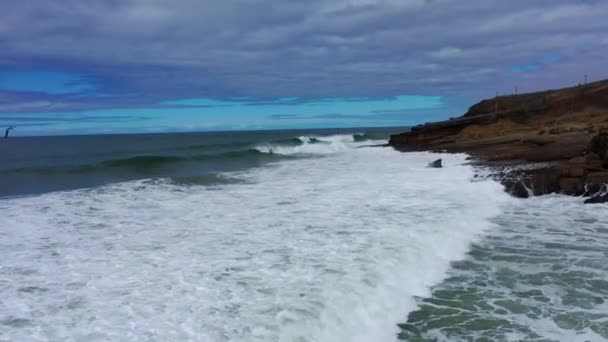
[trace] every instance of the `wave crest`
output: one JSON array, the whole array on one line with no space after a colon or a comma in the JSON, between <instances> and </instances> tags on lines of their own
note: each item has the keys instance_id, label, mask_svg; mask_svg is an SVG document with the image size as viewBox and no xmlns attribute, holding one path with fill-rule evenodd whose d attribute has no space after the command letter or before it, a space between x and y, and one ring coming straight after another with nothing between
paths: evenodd
<instances>
[{"instance_id":1,"label":"wave crest","mask_svg":"<svg viewBox=\"0 0 608 342\"><path fill-rule=\"evenodd\" d=\"M287 144L280 142L260 144L253 149L263 153L286 155L316 155L331 154L355 148L362 145L359 143L371 141L365 133L356 133L354 134L339 134L324 136L301 136L297 138L298 144Z\"/></svg>"}]
</instances>

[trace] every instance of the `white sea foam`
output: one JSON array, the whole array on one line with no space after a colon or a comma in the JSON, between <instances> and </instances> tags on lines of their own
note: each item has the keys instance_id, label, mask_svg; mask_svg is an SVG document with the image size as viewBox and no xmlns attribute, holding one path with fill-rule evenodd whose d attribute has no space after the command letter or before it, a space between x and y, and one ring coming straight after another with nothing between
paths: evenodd
<instances>
[{"instance_id":1,"label":"white sea foam","mask_svg":"<svg viewBox=\"0 0 608 342\"><path fill-rule=\"evenodd\" d=\"M500 213L501 204L510 200L498 184L490 180L470 182L473 172L460 155L444 155L444 169L429 169L425 166L438 156L426 153L399 153L387 148L356 148L357 143L336 138L329 144L303 144L308 154L314 146L332 146L332 156L289 160L230 176L246 179L244 183L209 187L176 185L160 182L136 181L87 190L61 192L0 201L1 236L0 301L0 340L21 341L312 341L327 342L388 341L396 339L397 324L416 306L415 296L428 296L430 287L445 278L451 261L463 258L469 247L486 230L494 228L488 219Z\"/></svg>"},{"instance_id":2,"label":"white sea foam","mask_svg":"<svg viewBox=\"0 0 608 342\"><path fill-rule=\"evenodd\" d=\"M255 147L256 150L263 153L271 153L285 155L303 155L307 154L311 155L326 154L333 154L354 148L380 142L369 141L361 142L357 142L355 138L355 134L336 134L338 135L320 136L302 136L297 139L303 143L300 145L292 146L281 144L263 144Z\"/></svg>"}]
</instances>

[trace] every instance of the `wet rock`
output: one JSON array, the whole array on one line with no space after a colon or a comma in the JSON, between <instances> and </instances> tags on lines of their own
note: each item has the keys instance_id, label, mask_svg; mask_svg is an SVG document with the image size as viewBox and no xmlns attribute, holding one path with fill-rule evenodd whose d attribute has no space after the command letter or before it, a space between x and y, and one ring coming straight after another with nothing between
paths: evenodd
<instances>
[{"instance_id":1,"label":"wet rock","mask_svg":"<svg viewBox=\"0 0 608 342\"><path fill-rule=\"evenodd\" d=\"M559 183L560 189L562 193L570 195L580 195L584 193L584 185L583 180L579 178L563 177L565 178L560 178Z\"/></svg>"},{"instance_id":2,"label":"wet rock","mask_svg":"<svg viewBox=\"0 0 608 342\"><path fill-rule=\"evenodd\" d=\"M519 181L512 184L512 185L508 191L509 193L515 197L520 198L526 198L530 197L530 193L531 191L529 189L523 182Z\"/></svg>"},{"instance_id":3,"label":"wet rock","mask_svg":"<svg viewBox=\"0 0 608 342\"><path fill-rule=\"evenodd\" d=\"M530 187L535 195L541 195L545 194L556 193L560 191L560 186L559 182L560 176L556 169L549 168L545 169L536 170L532 171L529 178L530 180Z\"/></svg>"},{"instance_id":4,"label":"wet rock","mask_svg":"<svg viewBox=\"0 0 608 342\"><path fill-rule=\"evenodd\" d=\"M608 185L606 184L597 184L587 183L585 186L585 192L582 196L589 197L594 197L598 195L604 195L602 194L608 193Z\"/></svg>"},{"instance_id":5,"label":"wet rock","mask_svg":"<svg viewBox=\"0 0 608 342\"><path fill-rule=\"evenodd\" d=\"M590 198L584 201L585 204L592 204L607 203L608 201L608 194L604 194L602 195L597 195Z\"/></svg>"},{"instance_id":6,"label":"wet rock","mask_svg":"<svg viewBox=\"0 0 608 342\"><path fill-rule=\"evenodd\" d=\"M434 161L430 163L429 163L427 167L432 168L442 168L442 159L438 159Z\"/></svg>"}]
</instances>

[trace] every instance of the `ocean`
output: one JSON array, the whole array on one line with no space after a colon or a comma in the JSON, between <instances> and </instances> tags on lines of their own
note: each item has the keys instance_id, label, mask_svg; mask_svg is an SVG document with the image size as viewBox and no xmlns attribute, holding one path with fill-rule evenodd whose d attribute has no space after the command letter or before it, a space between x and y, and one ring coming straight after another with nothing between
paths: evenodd
<instances>
[{"instance_id":1,"label":"ocean","mask_svg":"<svg viewBox=\"0 0 608 342\"><path fill-rule=\"evenodd\" d=\"M557 195L518 200L505 193L501 185L472 167L464 154L400 153L385 145L389 135L404 128L356 129L12 138L0 142L0 341L210 341L378 342L387 341L608 341L608 213L602 205L583 205L580 198ZM442 157L444 169L427 168L427 163Z\"/></svg>"}]
</instances>

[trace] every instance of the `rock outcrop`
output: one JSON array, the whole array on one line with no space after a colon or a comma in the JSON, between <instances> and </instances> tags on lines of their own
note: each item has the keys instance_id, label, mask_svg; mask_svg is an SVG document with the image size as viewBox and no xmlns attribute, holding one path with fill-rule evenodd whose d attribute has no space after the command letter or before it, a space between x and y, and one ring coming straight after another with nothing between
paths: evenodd
<instances>
[{"instance_id":1,"label":"rock outcrop","mask_svg":"<svg viewBox=\"0 0 608 342\"><path fill-rule=\"evenodd\" d=\"M442 168L442 159L438 159L428 164L428 167L431 168Z\"/></svg>"},{"instance_id":2,"label":"rock outcrop","mask_svg":"<svg viewBox=\"0 0 608 342\"><path fill-rule=\"evenodd\" d=\"M601 193L603 194L599 194L595 195L588 199L583 202L586 204L591 204L608 203L608 193Z\"/></svg>"},{"instance_id":3,"label":"rock outcrop","mask_svg":"<svg viewBox=\"0 0 608 342\"><path fill-rule=\"evenodd\" d=\"M473 156L474 162L493 167L496 175L511 193L519 197L526 197L531 194L538 195L557 192L573 195L595 196L603 184L608 184L608 80L575 87L535 93L500 97L484 100L473 106L463 116L445 121L425 124L413 127L411 131L391 136L389 144L400 151L414 151L425 150L455 152L465 152Z\"/></svg>"}]
</instances>

